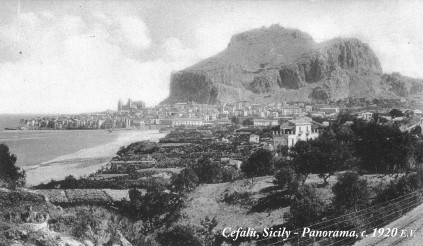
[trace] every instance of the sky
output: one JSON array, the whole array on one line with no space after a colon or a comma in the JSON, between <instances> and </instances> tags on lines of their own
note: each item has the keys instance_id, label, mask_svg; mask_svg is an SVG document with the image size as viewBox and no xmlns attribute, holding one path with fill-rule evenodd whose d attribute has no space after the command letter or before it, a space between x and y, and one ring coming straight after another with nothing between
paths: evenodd
<instances>
[{"instance_id":1,"label":"sky","mask_svg":"<svg viewBox=\"0 0 423 246\"><path fill-rule=\"evenodd\" d=\"M148 106L156 105L168 96L170 73L192 65L225 49L232 35L251 29L278 24L284 27L295 28L308 33L318 42L338 37L356 37L369 44L379 58L384 72L398 72L407 76L423 78L423 1L406 0L402 1L352 1L332 0L276 1L197 1L191 0L155 1L55 1L5 0L0 3L0 113L82 113L116 109L118 100L144 100Z\"/></svg>"}]
</instances>

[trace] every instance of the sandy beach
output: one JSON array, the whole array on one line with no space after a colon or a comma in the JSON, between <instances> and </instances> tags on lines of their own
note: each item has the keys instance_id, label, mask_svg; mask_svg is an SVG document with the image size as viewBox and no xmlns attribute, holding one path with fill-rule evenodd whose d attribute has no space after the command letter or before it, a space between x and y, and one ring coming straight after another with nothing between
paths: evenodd
<instances>
[{"instance_id":1,"label":"sandy beach","mask_svg":"<svg viewBox=\"0 0 423 246\"><path fill-rule=\"evenodd\" d=\"M127 131L120 131L117 139L112 142L89 148L80 150L74 153L61 156L49 161L37 165L27 166L23 167L27 175L27 185L30 186L48 182L52 179L59 180L69 175L72 175L78 177L91 174L100 168L110 160L114 156L121 146L127 145L133 142L145 140L156 141L166 135L156 130L140 130L142 131L131 130Z\"/></svg>"}]
</instances>

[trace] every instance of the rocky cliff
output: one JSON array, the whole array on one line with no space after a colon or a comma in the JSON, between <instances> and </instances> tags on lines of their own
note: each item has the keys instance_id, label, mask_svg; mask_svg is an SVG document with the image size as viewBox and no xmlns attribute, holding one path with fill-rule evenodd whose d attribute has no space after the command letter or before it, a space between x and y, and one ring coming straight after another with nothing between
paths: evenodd
<instances>
[{"instance_id":1,"label":"rocky cliff","mask_svg":"<svg viewBox=\"0 0 423 246\"><path fill-rule=\"evenodd\" d=\"M170 103L192 101L211 104L224 102L229 103L240 101L268 102L273 101L316 101L330 99L340 99L349 97L390 98L406 97L423 93L423 80L409 78L396 73L384 75L379 61L372 49L366 44L355 38L342 39L338 38L321 43L316 43L311 36L298 30L284 28L274 24L268 28L255 29L233 36L227 48L218 54L181 71L172 74L170 84L170 96L162 103Z\"/></svg>"}]
</instances>

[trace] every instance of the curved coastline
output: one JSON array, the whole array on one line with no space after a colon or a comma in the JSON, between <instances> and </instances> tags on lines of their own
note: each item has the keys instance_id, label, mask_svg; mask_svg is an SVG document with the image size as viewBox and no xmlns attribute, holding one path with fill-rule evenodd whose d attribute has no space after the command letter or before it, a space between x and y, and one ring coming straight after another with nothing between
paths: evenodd
<instances>
[{"instance_id":1,"label":"curved coastline","mask_svg":"<svg viewBox=\"0 0 423 246\"><path fill-rule=\"evenodd\" d=\"M133 142L145 140L156 141L160 138L166 135L156 130L134 130L132 131L121 131L119 136L114 141L93 147L92 148L82 149L73 153L60 156L48 161L35 165L23 167L27 175L27 185L31 186L50 181L52 179L59 180L64 178L69 175L77 177L88 175L96 171L104 165L108 163L110 159L114 156L121 146L127 145Z\"/></svg>"}]
</instances>

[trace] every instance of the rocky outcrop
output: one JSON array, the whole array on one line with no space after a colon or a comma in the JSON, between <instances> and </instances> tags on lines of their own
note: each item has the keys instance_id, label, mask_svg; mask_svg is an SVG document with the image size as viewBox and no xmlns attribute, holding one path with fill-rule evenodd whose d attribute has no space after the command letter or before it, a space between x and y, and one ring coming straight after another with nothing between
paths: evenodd
<instances>
[{"instance_id":1,"label":"rocky outcrop","mask_svg":"<svg viewBox=\"0 0 423 246\"><path fill-rule=\"evenodd\" d=\"M409 95L415 95L421 93L423 90L423 80L419 79L416 79L404 76L398 73L393 73L389 74L385 74L382 76L382 80L391 87L388 89L396 95L402 97L406 97Z\"/></svg>"},{"instance_id":2,"label":"rocky outcrop","mask_svg":"<svg viewBox=\"0 0 423 246\"><path fill-rule=\"evenodd\" d=\"M340 99L350 97L387 98L408 97L422 92L423 81L406 77L396 74L384 75L379 61L372 49L366 44L355 38L342 39L338 38L321 43L317 43L307 34L298 30L284 28L276 25L266 28L256 29L233 36L228 46L224 51L193 66L172 74L170 84L170 96L162 103L171 103L187 101L192 101L211 104L223 102L250 101L262 102L271 101L284 101Z\"/></svg>"}]
</instances>

